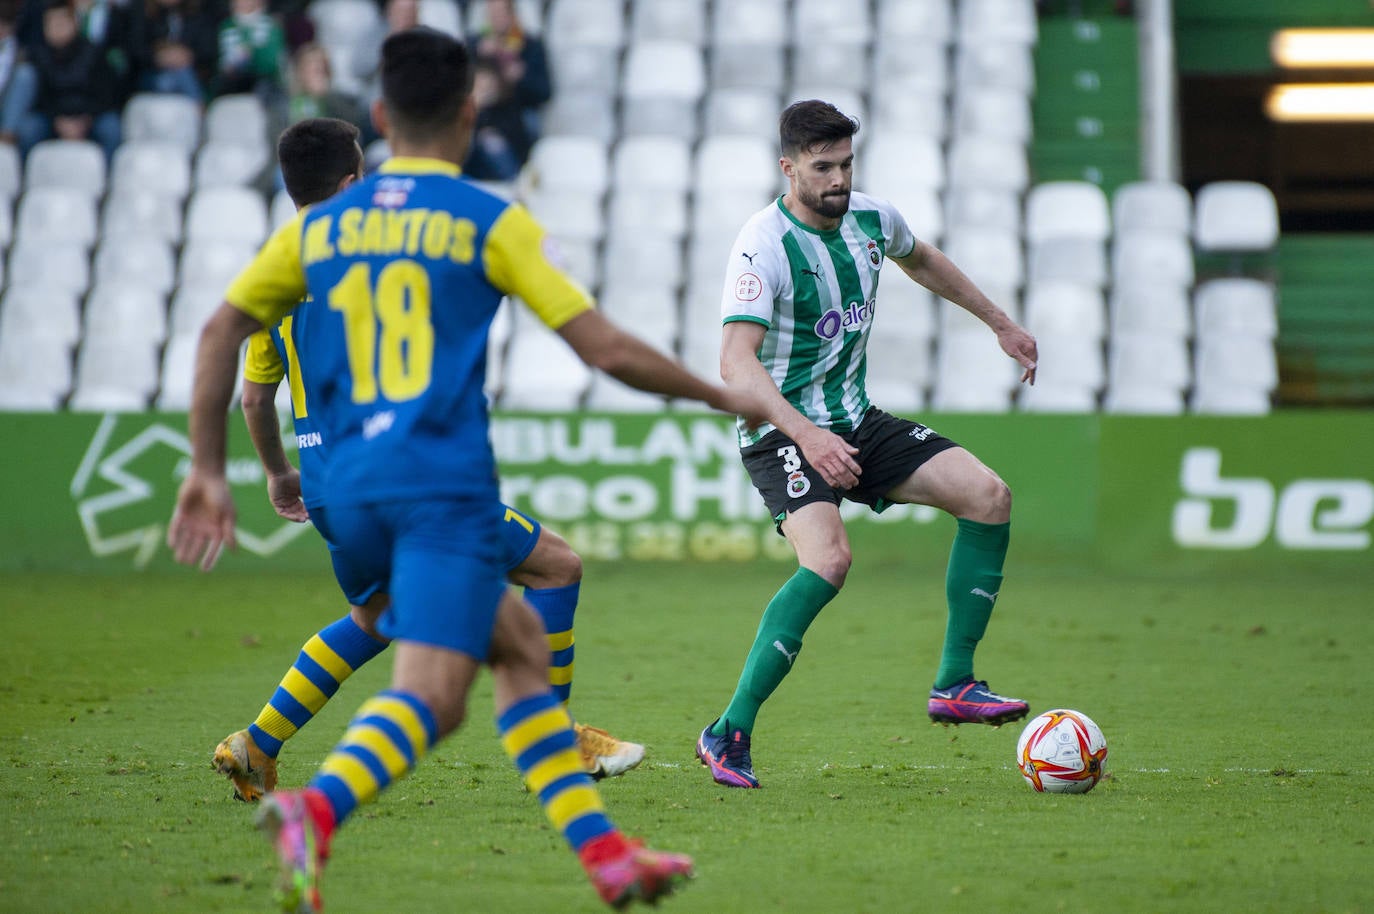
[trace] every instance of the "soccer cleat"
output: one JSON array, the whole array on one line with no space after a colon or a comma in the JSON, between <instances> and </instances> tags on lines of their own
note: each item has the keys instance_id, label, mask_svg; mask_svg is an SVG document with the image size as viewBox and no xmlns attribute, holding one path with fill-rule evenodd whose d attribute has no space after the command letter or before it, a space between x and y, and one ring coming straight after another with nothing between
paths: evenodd
<instances>
[{"instance_id":1,"label":"soccer cleat","mask_svg":"<svg viewBox=\"0 0 1374 914\"><path fill-rule=\"evenodd\" d=\"M727 721L727 735L719 736L712 734L714 722L702 731L696 744L696 754L703 764L709 768L715 781L726 786L744 788L757 788L761 785L753 773L750 749L751 736L738 729L729 730Z\"/></svg>"},{"instance_id":2,"label":"soccer cleat","mask_svg":"<svg viewBox=\"0 0 1374 914\"><path fill-rule=\"evenodd\" d=\"M1025 701L995 694L990 691L985 681L975 681L971 677L943 689L932 689L928 702L928 715L933 722L945 724L979 723L997 726L1024 718L1030 708Z\"/></svg>"},{"instance_id":3,"label":"soccer cleat","mask_svg":"<svg viewBox=\"0 0 1374 914\"><path fill-rule=\"evenodd\" d=\"M277 783L277 760L261 751L247 730L242 730L228 736L217 746L212 759L212 767L219 773L228 777L233 784L235 800L255 802L265 794L274 790Z\"/></svg>"},{"instance_id":4,"label":"soccer cleat","mask_svg":"<svg viewBox=\"0 0 1374 914\"><path fill-rule=\"evenodd\" d=\"M619 911L637 900L656 906L659 900L675 891L681 882L694 876L692 859L686 855L656 851L645 848L638 839L627 840L618 833L613 832L590 841L579 854L590 879L602 900Z\"/></svg>"},{"instance_id":5,"label":"soccer cleat","mask_svg":"<svg viewBox=\"0 0 1374 914\"><path fill-rule=\"evenodd\" d=\"M604 730L580 724L574 723L574 728L585 767L594 780L621 775L640 764L645 754L645 747L639 744L617 739Z\"/></svg>"},{"instance_id":6,"label":"soccer cleat","mask_svg":"<svg viewBox=\"0 0 1374 914\"><path fill-rule=\"evenodd\" d=\"M309 790L273 792L265 797L257 815L257 825L271 840L278 855L280 870L276 899L282 912L286 914L317 914L323 909L319 889L320 874L328 855L329 836L332 829L311 809L307 797Z\"/></svg>"}]
</instances>

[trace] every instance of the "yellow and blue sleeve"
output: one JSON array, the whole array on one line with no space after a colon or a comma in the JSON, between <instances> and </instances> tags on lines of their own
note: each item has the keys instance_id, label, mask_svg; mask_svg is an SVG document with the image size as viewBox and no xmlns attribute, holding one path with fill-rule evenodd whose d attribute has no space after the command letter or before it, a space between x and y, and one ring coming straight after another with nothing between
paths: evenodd
<instances>
[{"instance_id":1,"label":"yellow and blue sleeve","mask_svg":"<svg viewBox=\"0 0 1374 914\"><path fill-rule=\"evenodd\" d=\"M306 283L301 255L301 246L304 212L299 213L271 236L251 262L243 269L231 284L225 296L228 303L256 319L265 327L273 326L305 297Z\"/></svg>"},{"instance_id":2,"label":"yellow and blue sleeve","mask_svg":"<svg viewBox=\"0 0 1374 914\"><path fill-rule=\"evenodd\" d=\"M590 294L578 283L550 261L545 251L549 241L543 229L523 206L513 203L496 219L487 235L482 253L484 269L492 284L505 293L519 297L552 329L557 330L572 318L594 307Z\"/></svg>"},{"instance_id":3,"label":"yellow and blue sleeve","mask_svg":"<svg viewBox=\"0 0 1374 914\"><path fill-rule=\"evenodd\" d=\"M264 330L252 334L249 338L245 356L244 375L245 380L259 384L272 385L279 383L285 375L285 367L274 343L270 331Z\"/></svg>"}]
</instances>

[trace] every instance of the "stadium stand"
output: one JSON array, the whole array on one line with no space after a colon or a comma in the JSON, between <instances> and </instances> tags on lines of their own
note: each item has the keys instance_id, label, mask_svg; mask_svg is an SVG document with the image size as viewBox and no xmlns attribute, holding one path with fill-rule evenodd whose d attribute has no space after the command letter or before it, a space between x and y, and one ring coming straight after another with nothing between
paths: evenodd
<instances>
[{"instance_id":1,"label":"stadium stand","mask_svg":"<svg viewBox=\"0 0 1374 914\"><path fill-rule=\"evenodd\" d=\"M1191 193L1180 184L1139 180L1137 45L1130 19L1037 18L1034 0L749 0L518 0L521 22L545 38L557 93L542 113L542 132L518 181L495 190L519 196L548 227L569 269L613 313L705 374L717 373L721 269L739 225L785 186L777 166L776 117L782 104L822 96L861 119L855 187L896 202L919 237L938 243L1012 315L1022 314L1042 343L1042 371L1035 389L1017 389L1015 368L979 323L888 269L881 294L882 325L871 344L869 376L875 398L894 409L1258 413L1278 394L1281 305L1272 273L1248 272L1233 253L1281 255L1275 198L1263 185L1221 181ZM47 140L22 165L13 147L0 144L0 380L0 409L184 409L196 334L228 282L267 234L295 210L271 182L273 119L255 95L225 96L203 107L182 96L141 93L123 108L124 141L106 171L98 146L84 142ZM493 335L488 389L500 405L515 408L662 409L660 400L589 378L534 324L504 311ZM386 28L374 0L312 0L307 11L345 89L366 91L348 60L360 39ZM483 4L421 0L421 21L454 32L480 29ZM108 378L108 347L96 339L126 342L134 362L127 379ZM387 154L380 140L367 148L370 166ZM1064 82L1067 71L1094 74L1081 85Z\"/></svg>"}]
</instances>

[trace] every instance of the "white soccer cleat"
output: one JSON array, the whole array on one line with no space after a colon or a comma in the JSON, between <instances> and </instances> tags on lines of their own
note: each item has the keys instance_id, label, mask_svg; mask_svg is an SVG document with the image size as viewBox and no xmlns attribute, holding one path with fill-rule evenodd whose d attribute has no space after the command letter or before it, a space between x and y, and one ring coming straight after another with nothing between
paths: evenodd
<instances>
[{"instance_id":1,"label":"white soccer cleat","mask_svg":"<svg viewBox=\"0 0 1374 914\"><path fill-rule=\"evenodd\" d=\"M596 780L621 775L639 765L645 756L645 746L617 739L604 730L574 722L579 747L587 772Z\"/></svg>"}]
</instances>

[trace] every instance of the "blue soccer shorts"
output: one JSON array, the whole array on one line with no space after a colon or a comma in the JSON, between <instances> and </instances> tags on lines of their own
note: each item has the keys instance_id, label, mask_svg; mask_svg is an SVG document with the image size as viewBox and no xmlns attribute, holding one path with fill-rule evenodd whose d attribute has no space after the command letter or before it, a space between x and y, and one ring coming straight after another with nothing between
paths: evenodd
<instances>
[{"instance_id":1,"label":"blue soccer shorts","mask_svg":"<svg viewBox=\"0 0 1374 914\"><path fill-rule=\"evenodd\" d=\"M505 506L489 500L431 499L362 505L333 506L320 513L325 524L320 530L330 542L336 573L350 602L379 591L389 592L391 602L377 626L384 637L448 648L482 661L488 656L492 629L506 583L507 564L512 554L503 529L512 525L505 520ZM519 525L522 545L532 532Z\"/></svg>"},{"instance_id":2,"label":"blue soccer shorts","mask_svg":"<svg viewBox=\"0 0 1374 914\"><path fill-rule=\"evenodd\" d=\"M389 592L389 581L371 576L375 573L369 568L361 568L349 561L348 556L339 549L330 530L329 512L320 505L310 509L311 519L327 545L336 581L351 606L362 606L375 594ZM522 564L534 550L541 533L541 525L533 518L509 506L501 505L502 515L500 534L505 547L504 570L508 573Z\"/></svg>"}]
</instances>

